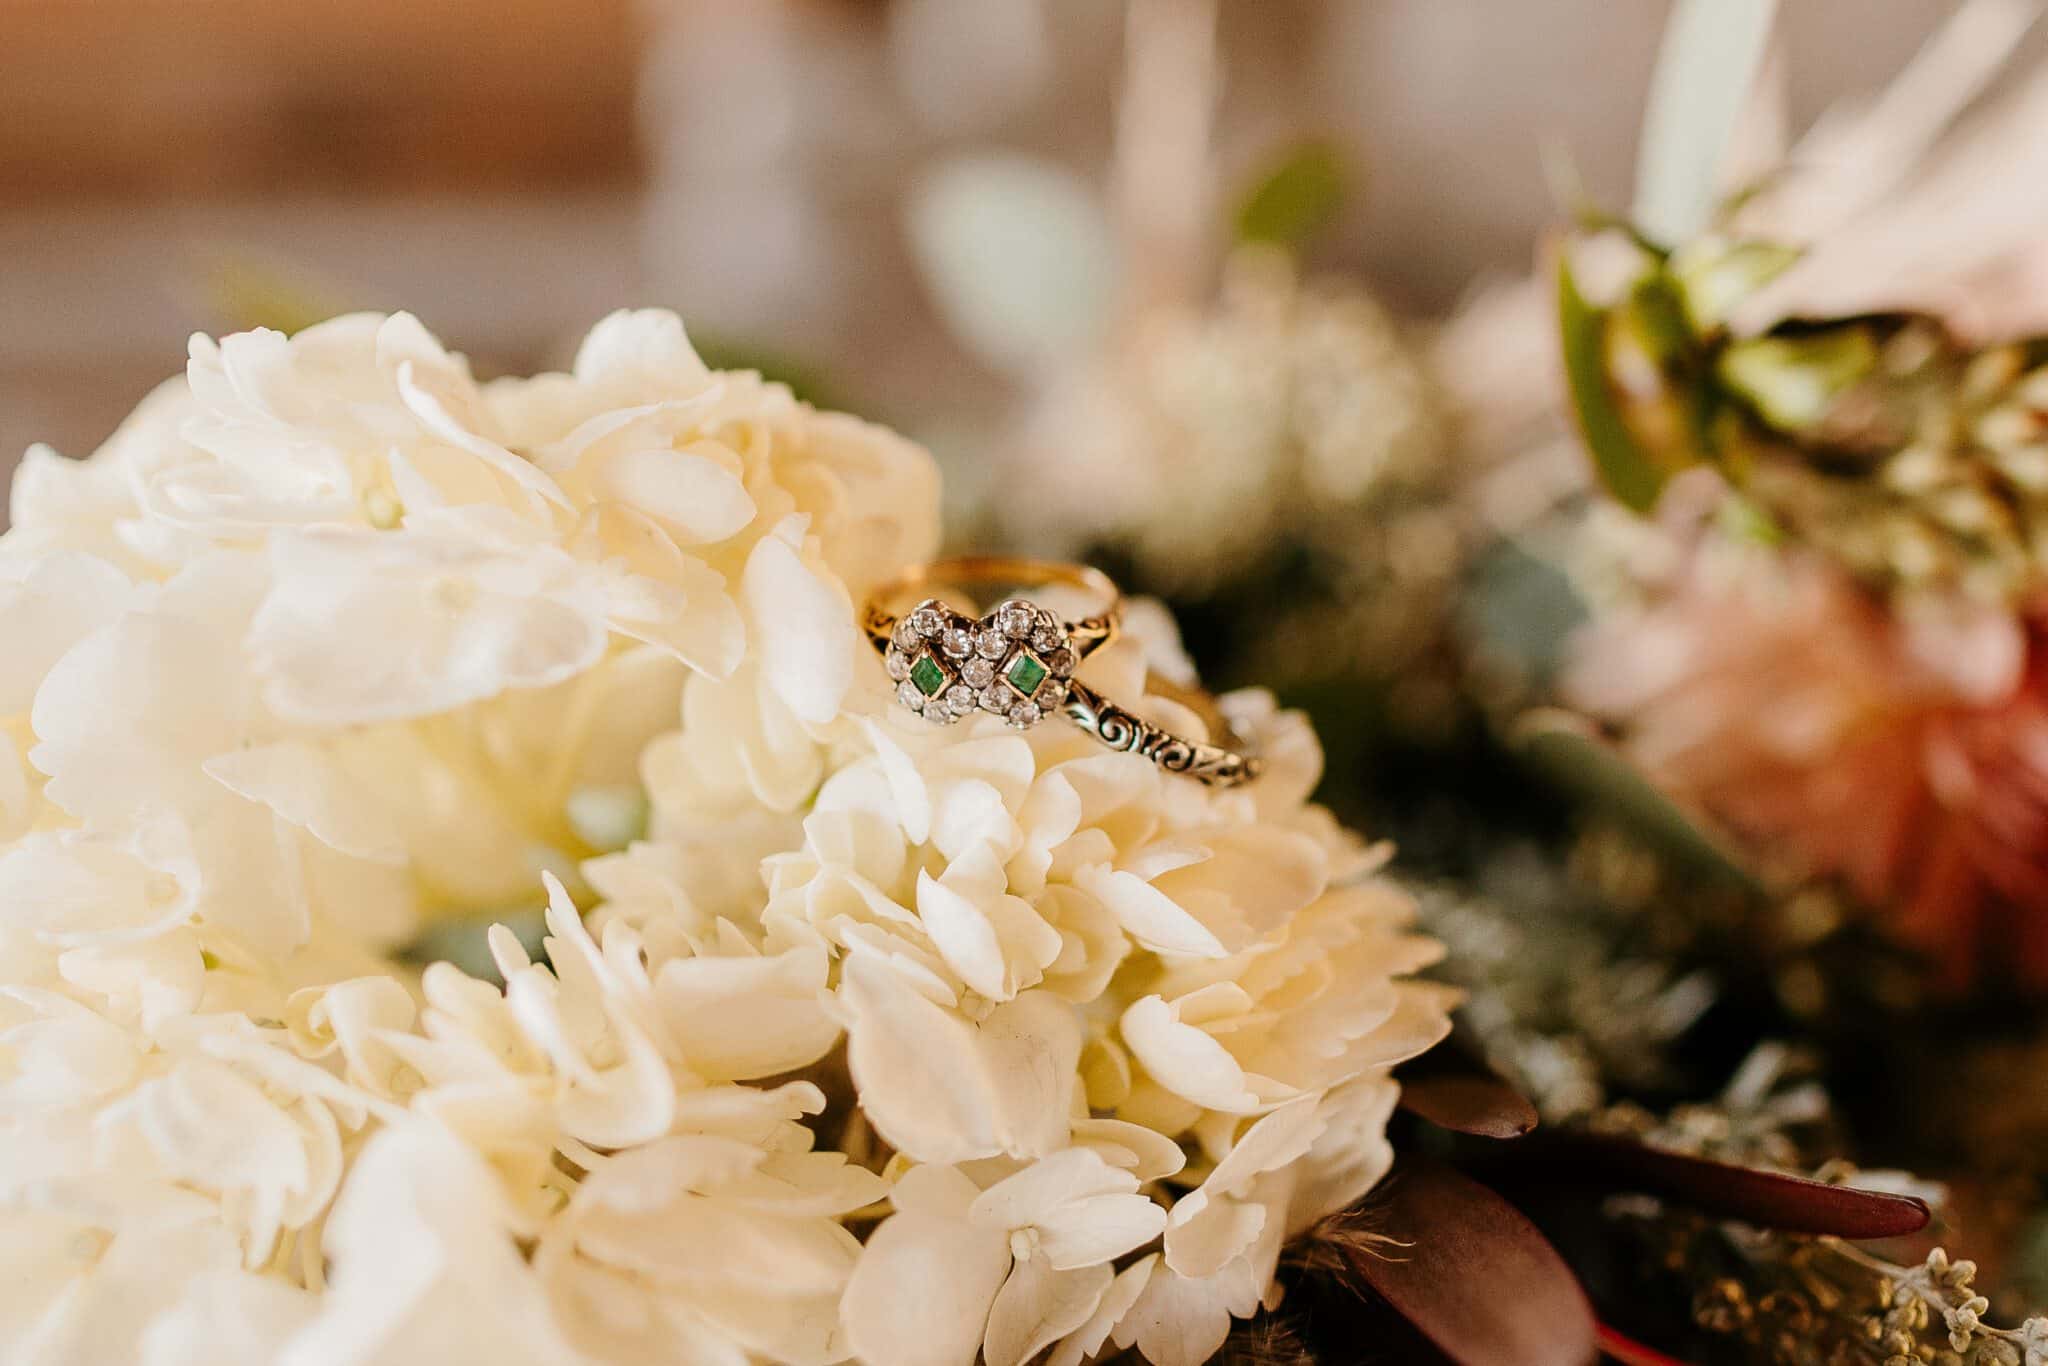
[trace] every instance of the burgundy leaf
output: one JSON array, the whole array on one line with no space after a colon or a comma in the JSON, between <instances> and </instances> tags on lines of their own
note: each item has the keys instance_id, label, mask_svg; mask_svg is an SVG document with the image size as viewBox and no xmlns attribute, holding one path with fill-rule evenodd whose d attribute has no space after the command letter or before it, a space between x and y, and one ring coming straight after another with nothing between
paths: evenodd
<instances>
[{"instance_id":1,"label":"burgundy leaf","mask_svg":"<svg viewBox=\"0 0 2048 1366\"><path fill-rule=\"evenodd\" d=\"M1624 1366L1686 1366L1683 1362L1636 1342L1604 1324L1598 1326L1598 1341L1602 1355Z\"/></svg>"},{"instance_id":2,"label":"burgundy leaf","mask_svg":"<svg viewBox=\"0 0 2048 1366\"><path fill-rule=\"evenodd\" d=\"M1538 1126L1538 1116L1532 1104L1506 1082L1487 1074L1442 1075L1402 1078L1401 1106L1440 1128L1474 1136L1498 1139L1520 1138Z\"/></svg>"},{"instance_id":3,"label":"burgundy leaf","mask_svg":"<svg viewBox=\"0 0 2048 1366\"><path fill-rule=\"evenodd\" d=\"M1584 1366L1595 1359L1595 1320L1583 1291L1561 1258L1531 1222L1492 1191L1437 1160L1404 1154L1369 1206L1378 1230L1396 1243L1352 1249L1346 1257L1351 1271L1437 1348L1461 1366Z\"/></svg>"},{"instance_id":4,"label":"burgundy leaf","mask_svg":"<svg viewBox=\"0 0 2048 1366\"><path fill-rule=\"evenodd\" d=\"M1618 1138L1575 1134L1554 1136L1526 1155L1543 1166L1581 1177L1602 1190L1643 1192L1722 1218L1787 1232L1832 1236L1853 1240L1895 1237L1917 1232L1930 1221L1930 1209L1918 1198L1841 1186L1669 1152Z\"/></svg>"}]
</instances>

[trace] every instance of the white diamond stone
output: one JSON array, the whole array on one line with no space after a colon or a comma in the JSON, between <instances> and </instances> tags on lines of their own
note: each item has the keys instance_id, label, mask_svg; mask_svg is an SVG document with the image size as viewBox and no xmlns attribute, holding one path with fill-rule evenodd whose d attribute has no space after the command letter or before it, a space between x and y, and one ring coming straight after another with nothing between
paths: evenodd
<instances>
[{"instance_id":1,"label":"white diamond stone","mask_svg":"<svg viewBox=\"0 0 2048 1366\"><path fill-rule=\"evenodd\" d=\"M1072 649L1063 647L1051 651L1046 658L1046 663L1056 677L1064 677L1072 674L1078 664L1078 656Z\"/></svg>"},{"instance_id":2,"label":"white diamond stone","mask_svg":"<svg viewBox=\"0 0 2048 1366\"><path fill-rule=\"evenodd\" d=\"M900 704L914 711L922 711L924 704L924 697L915 684L906 680L900 684L896 696Z\"/></svg>"},{"instance_id":3,"label":"white diamond stone","mask_svg":"<svg viewBox=\"0 0 2048 1366\"><path fill-rule=\"evenodd\" d=\"M978 689L985 688L993 682L995 674L994 664L986 658L975 658L967 661L962 668L962 676L967 683Z\"/></svg>"},{"instance_id":4,"label":"white diamond stone","mask_svg":"<svg viewBox=\"0 0 2048 1366\"><path fill-rule=\"evenodd\" d=\"M892 639L896 645L905 649L912 649L919 640L918 633L908 617L898 621L892 633Z\"/></svg>"},{"instance_id":5,"label":"white diamond stone","mask_svg":"<svg viewBox=\"0 0 2048 1366\"><path fill-rule=\"evenodd\" d=\"M1008 652L1009 641L999 628L984 625L977 631L976 650L983 657L990 660L999 660Z\"/></svg>"},{"instance_id":6,"label":"white diamond stone","mask_svg":"<svg viewBox=\"0 0 2048 1366\"><path fill-rule=\"evenodd\" d=\"M911 658L901 650L891 649L885 657L885 666L892 680L902 681L907 678L911 667Z\"/></svg>"},{"instance_id":7,"label":"white diamond stone","mask_svg":"<svg viewBox=\"0 0 2048 1366\"><path fill-rule=\"evenodd\" d=\"M945 702L947 707L955 716L964 716L974 711L977 705L977 695L975 689L964 685L955 685L946 693Z\"/></svg>"},{"instance_id":8,"label":"white diamond stone","mask_svg":"<svg viewBox=\"0 0 2048 1366\"><path fill-rule=\"evenodd\" d=\"M955 658L962 658L972 653L974 646L973 638L968 629L958 626L952 626L945 629L942 638L942 647L946 654Z\"/></svg>"},{"instance_id":9,"label":"white diamond stone","mask_svg":"<svg viewBox=\"0 0 2048 1366\"><path fill-rule=\"evenodd\" d=\"M1000 684L993 684L983 688L980 697L980 702L984 709L998 715L1007 715L1015 698L1014 694Z\"/></svg>"},{"instance_id":10,"label":"white diamond stone","mask_svg":"<svg viewBox=\"0 0 2048 1366\"><path fill-rule=\"evenodd\" d=\"M944 619L938 610L930 606L920 606L909 615L908 622L917 636L928 637L938 635L944 626Z\"/></svg>"},{"instance_id":11,"label":"white diamond stone","mask_svg":"<svg viewBox=\"0 0 2048 1366\"><path fill-rule=\"evenodd\" d=\"M1034 703L1029 701L1019 701L1008 710L1008 719L1012 725L1021 729L1035 725L1041 718L1040 708Z\"/></svg>"},{"instance_id":12,"label":"white diamond stone","mask_svg":"<svg viewBox=\"0 0 2048 1366\"><path fill-rule=\"evenodd\" d=\"M1033 647L1041 652L1048 652L1062 647L1065 643L1065 634L1055 626L1041 623L1032 632L1031 640Z\"/></svg>"},{"instance_id":13,"label":"white diamond stone","mask_svg":"<svg viewBox=\"0 0 2048 1366\"><path fill-rule=\"evenodd\" d=\"M997 624L1005 635L1014 639L1022 639L1028 637L1035 623L1030 607L1025 603L1013 601L1004 603L997 611Z\"/></svg>"}]
</instances>

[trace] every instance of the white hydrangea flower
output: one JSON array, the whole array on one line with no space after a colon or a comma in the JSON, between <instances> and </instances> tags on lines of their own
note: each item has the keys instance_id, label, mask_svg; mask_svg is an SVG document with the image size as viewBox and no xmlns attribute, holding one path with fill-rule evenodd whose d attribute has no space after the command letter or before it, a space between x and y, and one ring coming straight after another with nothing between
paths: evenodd
<instances>
[{"instance_id":1,"label":"white hydrangea flower","mask_svg":"<svg viewBox=\"0 0 2048 1366\"><path fill-rule=\"evenodd\" d=\"M1443 1034L1447 995L1404 978L1434 958L1364 845L1307 802L1321 759L1307 725L1254 694L1224 700L1270 765L1250 788L1215 792L1054 724L1020 735L990 716L939 731L898 711L854 624L864 590L937 544L937 481L926 456L879 428L811 410L756 376L708 371L671 315L638 312L600 323L568 373L485 383L406 315L194 342L186 380L165 386L88 462L33 453L16 480L0 568L0 1156L0 1357L27 1362L538 1363L1071 1363L1132 1346L1161 1366L1193 1366L1271 1297L1285 1237L1363 1194L1388 1168L1389 1068ZM1127 640L1090 660L1091 679L1178 730L1202 721L1146 687L1148 668L1189 681L1164 613L1138 606ZM502 925L487 935L496 981L395 956L424 925L543 907L540 954Z\"/></svg>"},{"instance_id":2,"label":"white hydrangea flower","mask_svg":"<svg viewBox=\"0 0 2048 1366\"><path fill-rule=\"evenodd\" d=\"M973 1360L977 1348L989 1366L1019 1366L1088 1321L1114 1279L1112 1260L1157 1238L1166 1224L1166 1210L1140 1192L1137 1175L1114 1168L1092 1149L1072 1146L1046 1157L982 1190L953 1166L918 1166L899 1179L890 1196L897 1213L875 1229L847 1292L847 1320L853 1346L865 1361L934 1366Z\"/></svg>"}]
</instances>

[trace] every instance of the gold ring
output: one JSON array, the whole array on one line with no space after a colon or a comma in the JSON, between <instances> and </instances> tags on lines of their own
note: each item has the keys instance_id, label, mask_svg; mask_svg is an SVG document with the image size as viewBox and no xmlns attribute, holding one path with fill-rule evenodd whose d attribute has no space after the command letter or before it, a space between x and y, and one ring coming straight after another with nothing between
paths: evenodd
<instances>
[{"instance_id":1,"label":"gold ring","mask_svg":"<svg viewBox=\"0 0 2048 1366\"><path fill-rule=\"evenodd\" d=\"M1228 747L1186 740L1134 715L1073 677L1082 660L1118 636L1122 593L1108 576L1088 566L1013 557L966 556L936 561L913 568L876 590L863 612L863 627L896 685L899 704L932 722L951 725L980 710L1001 716L1013 727L1027 730L1057 710L1109 748L1139 754L1164 768L1218 786L1236 785L1257 776L1259 762ZM1053 584L1078 589L1098 600L1095 614L1067 620L1024 597L1009 597L978 618L940 596L928 596L900 615L892 605L922 589L956 589L976 584L1022 589Z\"/></svg>"}]
</instances>

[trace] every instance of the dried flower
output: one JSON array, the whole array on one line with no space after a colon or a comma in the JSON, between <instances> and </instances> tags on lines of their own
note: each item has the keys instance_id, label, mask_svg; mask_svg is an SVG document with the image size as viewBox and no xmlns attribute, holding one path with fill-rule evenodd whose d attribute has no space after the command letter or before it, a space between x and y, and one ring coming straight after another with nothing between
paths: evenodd
<instances>
[{"instance_id":1,"label":"dried flower","mask_svg":"<svg viewBox=\"0 0 2048 1366\"><path fill-rule=\"evenodd\" d=\"M1164 307L1141 318L1128 346L1053 390L1022 440L1031 457L1022 464L1035 496L1013 509L1037 531L1075 545L1107 541L1127 546L1152 581L1194 588L1232 576L1269 553L1275 538L1309 525L1327 510L1355 505L1426 476L1437 452L1436 420L1423 375L1380 305L1355 289L1300 283L1288 254L1273 247L1244 247L1228 260L1215 309Z\"/></svg>"},{"instance_id":2,"label":"dried flower","mask_svg":"<svg viewBox=\"0 0 2048 1366\"><path fill-rule=\"evenodd\" d=\"M1004 530L1024 543L1123 557L1146 590L1223 604L1240 634L1233 657L1257 660L1260 682L1332 677L1389 678L1442 642L1451 593L1464 559L1464 521L1450 500L1440 405L1407 341L1374 298L1348 285L1301 281L1288 254L1271 246L1246 246L1227 258L1217 300L1156 303L1111 337L1106 351L1060 371L1046 385L1018 436L1014 476L1029 492L1002 500Z\"/></svg>"},{"instance_id":3,"label":"dried flower","mask_svg":"<svg viewBox=\"0 0 2048 1366\"><path fill-rule=\"evenodd\" d=\"M1640 926L1529 847L1512 846L1494 853L1472 887L1441 883L1417 887L1422 925L1450 950L1437 973L1469 993L1458 1024L1487 1063L1532 1099L1547 1125L1584 1119L1609 1103L1611 1089L1667 1089L1678 1077L1670 1049L1714 999L1714 985L1707 972L1685 970L1649 948Z\"/></svg>"}]
</instances>

